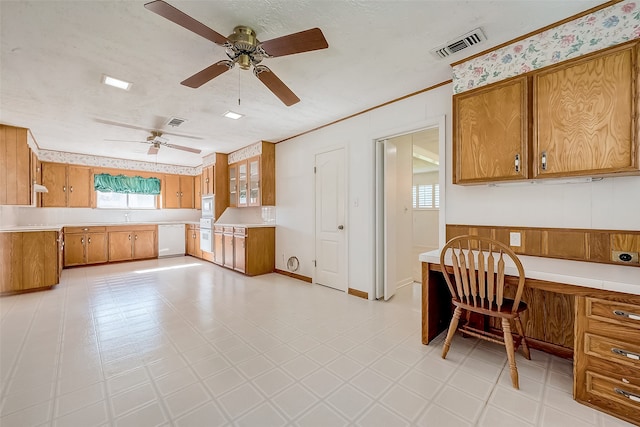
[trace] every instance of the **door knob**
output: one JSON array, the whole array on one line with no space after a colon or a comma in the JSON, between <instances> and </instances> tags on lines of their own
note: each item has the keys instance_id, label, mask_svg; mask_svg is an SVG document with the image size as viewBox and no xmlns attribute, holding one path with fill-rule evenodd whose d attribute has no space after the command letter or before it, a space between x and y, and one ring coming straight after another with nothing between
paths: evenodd
<instances>
[{"instance_id":1,"label":"door knob","mask_svg":"<svg viewBox=\"0 0 640 427\"><path fill-rule=\"evenodd\" d=\"M343 225L339 225L338 228L339 230L343 230L344 228L344 226Z\"/></svg>"}]
</instances>

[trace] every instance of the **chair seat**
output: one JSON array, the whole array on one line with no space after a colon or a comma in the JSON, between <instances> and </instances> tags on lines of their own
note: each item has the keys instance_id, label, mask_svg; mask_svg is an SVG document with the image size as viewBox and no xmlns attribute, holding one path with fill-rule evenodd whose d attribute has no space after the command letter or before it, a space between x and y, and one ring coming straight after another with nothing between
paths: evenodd
<instances>
[{"instance_id":1,"label":"chair seat","mask_svg":"<svg viewBox=\"0 0 640 427\"><path fill-rule=\"evenodd\" d=\"M466 310L486 315L503 318L507 318L511 319L517 317L519 314L527 309L527 303L520 301L516 311L512 310L514 301L510 299L505 298L499 311L494 303L490 309L485 305L484 307L476 306L457 300L452 301L454 305Z\"/></svg>"}]
</instances>

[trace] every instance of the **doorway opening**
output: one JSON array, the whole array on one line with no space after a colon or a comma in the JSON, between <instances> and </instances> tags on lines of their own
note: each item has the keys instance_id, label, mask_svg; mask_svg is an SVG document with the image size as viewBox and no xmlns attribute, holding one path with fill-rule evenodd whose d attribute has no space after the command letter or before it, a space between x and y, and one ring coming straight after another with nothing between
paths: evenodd
<instances>
[{"instance_id":1,"label":"doorway opening","mask_svg":"<svg viewBox=\"0 0 640 427\"><path fill-rule=\"evenodd\" d=\"M437 249L444 239L444 153L445 149L444 116L438 120L418 129L376 140L376 284L375 289L376 299L383 298L387 300L392 297L397 288L421 281L421 264L418 258L421 253Z\"/></svg>"}]
</instances>

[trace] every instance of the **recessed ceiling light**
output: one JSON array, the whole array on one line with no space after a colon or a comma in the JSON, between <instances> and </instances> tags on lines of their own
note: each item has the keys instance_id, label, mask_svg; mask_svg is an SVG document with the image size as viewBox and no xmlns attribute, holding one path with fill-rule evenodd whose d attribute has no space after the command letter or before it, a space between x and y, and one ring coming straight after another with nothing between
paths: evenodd
<instances>
[{"instance_id":1,"label":"recessed ceiling light","mask_svg":"<svg viewBox=\"0 0 640 427\"><path fill-rule=\"evenodd\" d=\"M223 116L231 119L236 120L242 117L243 117L243 115L232 111L228 111L224 113Z\"/></svg>"},{"instance_id":2,"label":"recessed ceiling light","mask_svg":"<svg viewBox=\"0 0 640 427\"><path fill-rule=\"evenodd\" d=\"M132 84L133 83L128 82L118 79L105 75L103 75L102 78L102 83L118 88L125 90L129 90L131 88Z\"/></svg>"}]
</instances>

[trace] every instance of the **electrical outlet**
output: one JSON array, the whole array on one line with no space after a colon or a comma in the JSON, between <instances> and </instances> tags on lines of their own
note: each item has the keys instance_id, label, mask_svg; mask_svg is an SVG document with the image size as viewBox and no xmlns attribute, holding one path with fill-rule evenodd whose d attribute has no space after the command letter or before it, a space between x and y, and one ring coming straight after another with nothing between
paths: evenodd
<instances>
[{"instance_id":1,"label":"electrical outlet","mask_svg":"<svg viewBox=\"0 0 640 427\"><path fill-rule=\"evenodd\" d=\"M508 244L512 247L520 247L521 245L521 233L519 232L510 232L510 244Z\"/></svg>"},{"instance_id":2,"label":"electrical outlet","mask_svg":"<svg viewBox=\"0 0 640 427\"><path fill-rule=\"evenodd\" d=\"M629 264L635 264L639 263L639 256L638 252L620 251L611 251L611 261Z\"/></svg>"}]
</instances>

